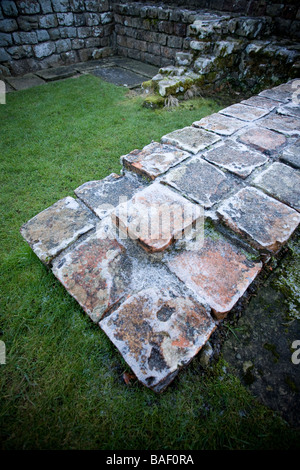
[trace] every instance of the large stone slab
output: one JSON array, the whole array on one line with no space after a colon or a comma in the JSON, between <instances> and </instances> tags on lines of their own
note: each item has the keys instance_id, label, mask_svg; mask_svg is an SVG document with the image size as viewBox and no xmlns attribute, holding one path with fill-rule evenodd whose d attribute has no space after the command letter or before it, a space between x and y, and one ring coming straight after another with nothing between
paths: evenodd
<instances>
[{"instance_id":1,"label":"large stone slab","mask_svg":"<svg viewBox=\"0 0 300 470\"><path fill-rule=\"evenodd\" d=\"M209 305L217 319L223 319L242 296L261 269L262 265L260 262L255 262L248 259L246 253L232 244L221 235L205 233L204 242L202 249L169 253L165 258L170 269L185 283L187 287L191 289L203 303Z\"/></svg>"},{"instance_id":2,"label":"large stone slab","mask_svg":"<svg viewBox=\"0 0 300 470\"><path fill-rule=\"evenodd\" d=\"M247 121L247 122L256 120L268 114L270 110L256 107L251 107L238 103L239 104L234 104L230 106L219 111L222 114L237 118L243 121Z\"/></svg>"},{"instance_id":3,"label":"large stone slab","mask_svg":"<svg viewBox=\"0 0 300 470\"><path fill-rule=\"evenodd\" d=\"M131 267L130 261L126 256L124 247L115 239L106 238L101 228L85 240L73 246L54 260L53 265L53 273L64 286L67 290L77 301L94 322L99 322L103 315L128 293L128 289Z\"/></svg>"},{"instance_id":4,"label":"large stone slab","mask_svg":"<svg viewBox=\"0 0 300 470\"><path fill-rule=\"evenodd\" d=\"M253 184L262 189L270 195L299 211L300 209L300 173L286 165L278 162L275 162L267 169L261 173L254 179Z\"/></svg>"},{"instance_id":5,"label":"large stone slab","mask_svg":"<svg viewBox=\"0 0 300 470\"><path fill-rule=\"evenodd\" d=\"M134 175L127 174L123 176L114 173L101 180L91 181L83 184L74 191L78 198L79 198L101 219L110 213L118 205L128 199L131 199L134 194L144 188L146 184L139 179Z\"/></svg>"},{"instance_id":6,"label":"large stone slab","mask_svg":"<svg viewBox=\"0 0 300 470\"><path fill-rule=\"evenodd\" d=\"M5 79L16 91L27 89L35 86L44 84L46 82L41 78L39 77L34 74L30 73L21 77L6 77Z\"/></svg>"},{"instance_id":7,"label":"large stone slab","mask_svg":"<svg viewBox=\"0 0 300 470\"><path fill-rule=\"evenodd\" d=\"M291 102L287 104L279 107L277 111L278 114L295 117L300 118L300 105L292 102Z\"/></svg>"},{"instance_id":8,"label":"large stone slab","mask_svg":"<svg viewBox=\"0 0 300 470\"><path fill-rule=\"evenodd\" d=\"M153 142L146 146L141 150L136 149L128 154L121 157L121 161L125 167L137 173L145 176L153 180L158 176L166 172L170 168L174 166L189 157L190 154L175 147L166 144L162 144L155 142Z\"/></svg>"},{"instance_id":9,"label":"large stone slab","mask_svg":"<svg viewBox=\"0 0 300 470\"><path fill-rule=\"evenodd\" d=\"M222 171L199 157L194 157L194 158L172 170L161 180L163 182L173 187L195 201L207 208L211 207L222 199L230 194L230 192L237 188L236 183Z\"/></svg>"},{"instance_id":10,"label":"large stone slab","mask_svg":"<svg viewBox=\"0 0 300 470\"><path fill-rule=\"evenodd\" d=\"M300 136L300 119L294 118L296 117L277 115L279 114L273 114L259 121L258 125L268 129L282 133L288 136Z\"/></svg>"},{"instance_id":11,"label":"large stone slab","mask_svg":"<svg viewBox=\"0 0 300 470\"><path fill-rule=\"evenodd\" d=\"M187 200L173 191L158 183L154 183L136 194L131 200L126 203L120 204L111 214L112 221L124 234L134 240L138 240L145 250L151 252L157 252L162 251L172 243L175 239L180 238L184 230L189 230L195 222L203 217L201 208Z\"/></svg>"},{"instance_id":12,"label":"large stone slab","mask_svg":"<svg viewBox=\"0 0 300 470\"><path fill-rule=\"evenodd\" d=\"M296 168L300 168L300 139L299 139L291 145L285 148L282 153L280 157L281 160L291 165Z\"/></svg>"},{"instance_id":13,"label":"large stone slab","mask_svg":"<svg viewBox=\"0 0 300 470\"><path fill-rule=\"evenodd\" d=\"M223 114L215 113L203 118L199 121L194 122L192 126L204 128L209 131L212 131L218 134L226 136L230 136L231 135L238 130L244 127L244 126L248 124L232 117L221 115Z\"/></svg>"},{"instance_id":14,"label":"large stone slab","mask_svg":"<svg viewBox=\"0 0 300 470\"><path fill-rule=\"evenodd\" d=\"M64 66L53 68L46 69L38 71L35 74L42 78L43 80L48 81L53 81L71 77L77 73L77 71L75 67L75 65L71 66Z\"/></svg>"},{"instance_id":15,"label":"large stone slab","mask_svg":"<svg viewBox=\"0 0 300 470\"><path fill-rule=\"evenodd\" d=\"M287 142L286 137L270 130L257 127L253 127L243 132L239 135L238 140L242 143L262 152L266 153L267 155L271 155L281 150Z\"/></svg>"},{"instance_id":16,"label":"large stone slab","mask_svg":"<svg viewBox=\"0 0 300 470\"><path fill-rule=\"evenodd\" d=\"M92 229L96 224L97 220L87 207L80 202L71 197L66 197L40 213L24 224L21 228L21 234L44 264L49 264L53 258L75 241L83 234Z\"/></svg>"},{"instance_id":17,"label":"large stone slab","mask_svg":"<svg viewBox=\"0 0 300 470\"><path fill-rule=\"evenodd\" d=\"M137 377L143 384L157 392L161 392L174 378L181 367L189 363L209 338L216 326L204 307L190 296L183 296L165 287L160 290L156 288L146 289L130 297L113 313L102 320L100 326L119 350Z\"/></svg>"},{"instance_id":18,"label":"large stone slab","mask_svg":"<svg viewBox=\"0 0 300 470\"><path fill-rule=\"evenodd\" d=\"M145 77L135 72L118 67L101 67L90 71L92 74L103 79L104 80L119 86L125 86L131 88L133 88L141 84L145 81Z\"/></svg>"},{"instance_id":19,"label":"large stone slab","mask_svg":"<svg viewBox=\"0 0 300 470\"><path fill-rule=\"evenodd\" d=\"M242 104L259 108L265 109L269 111L271 111L281 105L282 104L277 101L275 101L271 99L256 95L257 96L253 96L246 100L241 101Z\"/></svg>"},{"instance_id":20,"label":"large stone slab","mask_svg":"<svg viewBox=\"0 0 300 470\"><path fill-rule=\"evenodd\" d=\"M283 84L276 87L269 89L263 90L263 91L259 93L259 96L265 97L277 101L281 102L286 103L292 98L292 85L290 84Z\"/></svg>"},{"instance_id":21,"label":"large stone slab","mask_svg":"<svg viewBox=\"0 0 300 470\"><path fill-rule=\"evenodd\" d=\"M218 214L231 229L249 239L250 243L256 248L273 252L277 252L281 247L290 237L297 227L300 221L300 215L296 211L268 196L255 188L247 187L242 189L232 197L223 202L217 210Z\"/></svg>"},{"instance_id":22,"label":"large stone slab","mask_svg":"<svg viewBox=\"0 0 300 470\"><path fill-rule=\"evenodd\" d=\"M224 168L242 178L249 176L254 169L264 164L268 161L267 157L261 153L253 151L244 145L227 139L224 143L217 147L216 147L204 154L204 158L210 162Z\"/></svg>"},{"instance_id":23,"label":"large stone slab","mask_svg":"<svg viewBox=\"0 0 300 470\"><path fill-rule=\"evenodd\" d=\"M177 146L182 149L190 152L194 154L198 153L199 151L203 150L218 141L220 137L216 135L205 130L193 127L186 127L181 129L174 131L162 137L161 142L166 143Z\"/></svg>"}]
</instances>

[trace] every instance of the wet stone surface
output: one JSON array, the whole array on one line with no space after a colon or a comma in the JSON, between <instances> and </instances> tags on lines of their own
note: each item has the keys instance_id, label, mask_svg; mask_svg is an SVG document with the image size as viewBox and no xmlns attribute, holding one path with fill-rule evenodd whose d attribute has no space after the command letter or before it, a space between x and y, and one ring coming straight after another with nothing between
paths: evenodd
<instances>
[{"instance_id":1,"label":"wet stone surface","mask_svg":"<svg viewBox=\"0 0 300 470\"><path fill-rule=\"evenodd\" d=\"M204 130L193 127L185 127L185 128L177 130L166 135L162 137L161 142L164 143L168 143L179 147L194 154L208 147L219 140L220 140L220 137L213 134Z\"/></svg>"},{"instance_id":2,"label":"wet stone surface","mask_svg":"<svg viewBox=\"0 0 300 470\"><path fill-rule=\"evenodd\" d=\"M242 144L230 140L226 140L225 143L211 150L204 154L204 158L210 162L228 170L233 173L242 178L249 176L254 169L262 165L268 161L267 157L261 153L252 150Z\"/></svg>"},{"instance_id":3,"label":"wet stone surface","mask_svg":"<svg viewBox=\"0 0 300 470\"><path fill-rule=\"evenodd\" d=\"M281 160L291 165L296 168L300 168L300 139L299 139L291 145L287 147L283 151L280 157Z\"/></svg>"},{"instance_id":4,"label":"wet stone surface","mask_svg":"<svg viewBox=\"0 0 300 470\"><path fill-rule=\"evenodd\" d=\"M279 132L291 137L300 135L300 120L294 117L278 115L279 114L274 114L259 121L259 125L268 129Z\"/></svg>"},{"instance_id":5,"label":"wet stone surface","mask_svg":"<svg viewBox=\"0 0 300 470\"><path fill-rule=\"evenodd\" d=\"M190 156L190 154L175 147L169 145L153 142L146 146L141 150L134 150L128 154L121 157L121 161L125 167L139 174L144 175L152 180L163 173L165 173L168 169L184 160Z\"/></svg>"},{"instance_id":6,"label":"wet stone surface","mask_svg":"<svg viewBox=\"0 0 300 470\"><path fill-rule=\"evenodd\" d=\"M296 211L259 191L255 188L248 187L242 189L236 194L221 204L217 211L222 220L233 230L249 239L251 244L256 248L273 252L277 252L280 248L290 237L297 227L300 221L300 215Z\"/></svg>"},{"instance_id":7,"label":"wet stone surface","mask_svg":"<svg viewBox=\"0 0 300 470\"><path fill-rule=\"evenodd\" d=\"M79 238L79 236L91 230L97 224L97 218L91 213L89 209L80 202L71 197L66 197L40 213L23 225L21 229L21 234L42 262L49 264L53 258Z\"/></svg>"},{"instance_id":8,"label":"wet stone surface","mask_svg":"<svg viewBox=\"0 0 300 470\"><path fill-rule=\"evenodd\" d=\"M238 186L236 182L232 180L219 169L199 157L195 157L187 163L183 163L168 173L162 180L162 182L173 187L186 196L192 199L207 208L211 207L225 197L235 190L238 191Z\"/></svg>"},{"instance_id":9,"label":"wet stone surface","mask_svg":"<svg viewBox=\"0 0 300 470\"><path fill-rule=\"evenodd\" d=\"M260 108L252 107L247 106L242 104L234 104L220 111L221 114L227 115L232 117L237 118L243 121L253 121L262 117L269 113L269 110Z\"/></svg>"},{"instance_id":10,"label":"wet stone surface","mask_svg":"<svg viewBox=\"0 0 300 470\"><path fill-rule=\"evenodd\" d=\"M108 214L117 206L122 202L130 198L137 192L141 190L146 186L146 182L130 174L123 176L114 173L101 180L88 182L83 184L74 191L78 198L79 198L100 218L104 217Z\"/></svg>"},{"instance_id":11,"label":"wet stone surface","mask_svg":"<svg viewBox=\"0 0 300 470\"><path fill-rule=\"evenodd\" d=\"M141 291L125 300L115 312L101 321L100 326L119 350L124 358L138 378L143 384L158 392L162 391L174 378L181 367L189 363L191 359L195 356L208 339L216 326L209 314L203 306L190 296L183 296L167 288L163 289L151 288Z\"/></svg>"},{"instance_id":12,"label":"wet stone surface","mask_svg":"<svg viewBox=\"0 0 300 470\"><path fill-rule=\"evenodd\" d=\"M277 133L270 130L257 127L253 127L243 132L239 135L238 140L242 143L262 152L266 153L267 155L271 155L279 151L286 145L287 141L285 136Z\"/></svg>"},{"instance_id":13,"label":"wet stone surface","mask_svg":"<svg viewBox=\"0 0 300 470\"><path fill-rule=\"evenodd\" d=\"M229 136L246 125L246 123L232 117L227 116L217 113L208 116L203 118L199 121L194 122L192 126L204 128L209 131L212 131L220 135Z\"/></svg>"},{"instance_id":14,"label":"wet stone surface","mask_svg":"<svg viewBox=\"0 0 300 470\"><path fill-rule=\"evenodd\" d=\"M198 241L194 242L195 248L190 243L190 249L182 251L178 253L174 252L166 255L165 259L169 267L199 298L205 304L209 305L217 319L222 319L233 307L249 286L261 269L262 265L260 262L255 262L248 259L246 253L239 248L235 246L219 234L213 234L205 233L204 242L201 247L197 248Z\"/></svg>"},{"instance_id":15,"label":"wet stone surface","mask_svg":"<svg viewBox=\"0 0 300 470\"><path fill-rule=\"evenodd\" d=\"M299 211L300 211L300 173L296 170L282 163L274 162L268 169L264 171L255 178L252 184L262 189L270 195Z\"/></svg>"}]
</instances>

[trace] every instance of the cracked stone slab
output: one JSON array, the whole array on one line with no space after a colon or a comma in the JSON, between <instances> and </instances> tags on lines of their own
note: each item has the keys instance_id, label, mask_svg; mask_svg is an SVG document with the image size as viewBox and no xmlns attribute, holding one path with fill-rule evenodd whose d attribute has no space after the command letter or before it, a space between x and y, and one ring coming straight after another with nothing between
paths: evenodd
<instances>
[{"instance_id":1,"label":"cracked stone slab","mask_svg":"<svg viewBox=\"0 0 300 470\"><path fill-rule=\"evenodd\" d=\"M281 156L280 157L281 160L291 165L296 168L300 168L300 139L299 139L291 145L284 149Z\"/></svg>"},{"instance_id":2,"label":"cracked stone slab","mask_svg":"<svg viewBox=\"0 0 300 470\"><path fill-rule=\"evenodd\" d=\"M180 368L188 364L206 342L216 327L214 322L205 308L190 296L183 296L167 288L163 289L149 288L136 293L123 302L117 310L100 322L100 326L118 349L139 380L146 386L157 392L161 392L176 376Z\"/></svg>"},{"instance_id":3,"label":"cracked stone slab","mask_svg":"<svg viewBox=\"0 0 300 470\"><path fill-rule=\"evenodd\" d=\"M126 295L130 276L131 266L130 260L126 257L125 248L114 238L105 238L103 227L100 227L97 231L81 242L74 245L54 260L52 269L54 274L67 290L76 300L94 322L99 322L105 313Z\"/></svg>"},{"instance_id":4,"label":"cracked stone slab","mask_svg":"<svg viewBox=\"0 0 300 470\"><path fill-rule=\"evenodd\" d=\"M279 107L277 111L278 114L288 116L300 118L300 105L292 102L291 102L287 104Z\"/></svg>"},{"instance_id":5,"label":"cracked stone slab","mask_svg":"<svg viewBox=\"0 0 300 470\"><path fill-rule=\"evenodd\" d=\"M259 125L268 129L282 133L288 136L300 136L300 120L294 117L278 115L279 114L273 114L259 121Z\"/></svg>"},{"instance_id":6,"label":"cracked stone slab","mask_svg":"<svg viewBox=\"0 0 300 470\"><path fill-rule=\"evenodd\" d=\"M247 125L248 124L232 117L221 115L223 114L215 113L203 118L199 121L194 122L192 126L204 128L209 131L212 131L216 133L221 135L228 136L232 135L233 133Z\"/></svg>"},{"instance_id":7,"label":"cracked stone slab","mask_svg":"<svg viewBox=\"0 0 300 470\"><path fill-rule=\"evenodd\" d=\"M195 154L211 145L220 140L220 137L216 135L205 130L190 126L172 132L162 137L161 142L177 146L177 147Z\"/></svg>"},{"instance_id":8,"label":"cracked stone slab","mask_svg":"<svg viewBox=\"0 0 300 470\"><path fill-rule=\"evenodd\" d=\"M242 178L249 176L254 169L264 164L268 161L267 157L261 153L251 150L244 145L227 139L221 146L216 147L204 154L204 158L210 162L224 168Z\"/></svg>"},{"instance_id":9,"label":"cracked stone slab","mask_svg":"<svg viewBox=\"0 0 300 470\"><path fill-rule=\"evenodd\" d=\"M8 83L10 85L17 91L27 89L35 86L44 84L46 82L41 78L39 77L34 74L30 73L21 77L6 77L5 79Z\"/></svg>"},{"instance_id":10,"label":"cracked stone slab","mask_svg":"<svg viewBox=\"0 0 300 470\"><path fill-rule=\"evenodd\" d=\"M259 96L272 99L272 100L281 102L286 103L292 98L292 92L293 92L291 84L283 84L276 87L269 89L263 90L263 91L259 93Z\"/></svg>"},{"instance_id":11,"label":"cracked stone slab","mask_svg":"<svg viewBox=\"0 0 300 470\"><path fill-rule=\"evenodd\" d=\"M300 212L300 173L296 170L282 163L275 162L267 169L258 175L254 180L252 184L262 189L269 194L282 202L287 204Z\"/></svg>"},{"instance_id":12,"label":"cracked stone slab","mask_svg":"<svg viewBox=\"0 0 300 470\"><path fill-rule=\"evenodd\" d=\"M21 227L21 234L33 250L43 263L49 264L53 258L84 234L91 230L97 224L97 219L85 205L71 197L67 197L60 200L31 219Z\"/></svg>"},{"instance_id":13,"label":"cracked stone slab","mask_svg":"<svg viewBox=\"0 0 300 470\"><path fill-rule=\"evenodd\" d=\"M260 108L247 106L243 104L237 103L239 104L234 104L226 108L222 109L219 113L233 117L247 122L256 120L268 114L270 110Z\"/></svg>"},{"instance_id":14,"label":"cracked stone slab","mask_svg":"<svg viewBox=\"0 0 300 470\"><path fill-rule=\"evenodd\" d=\"M60 67L52 68L41 70L34 73L43 79L43 80L47 81L51 81L58 80L71 77L77 73L75 66L62 66Z\"/></svg>"},{"instance_id":15,"label":"cracked stone slab","mask_svg":"<svg viewBox=\"0 0 300 470\"><path fill-rule=\"evenodd\" d=\"M266 155L271 155L281 150L284 145L286 145L287 141L285 136L277 133L270 130L257 127L253 127L243 132L239 135L238 140L242 143L262 152L268 154Z\"/></svg>"},{"instance_id":16,"label":"cracked stone slab","mask_svg":"<svg viewBox=\"0 0 300 470\"><path fill-rule=\"evenodd\" d=\"M132 240L138 240L145 250L151 252L157 252L162 251L170 245L177 238L181 237L183 231L191 229L194 223L202 217L202 208L192 203L168 188L158 183L153 183L150 186L139 192L129 201L118 206L111 214L111 218L113 222L124 234L129 236Z\"/></svg>"},{"instance_id":17,"label":"cracked stone slab","mask_svg":"<svg viewBox=\"0 0 300 470\"><path fill-rule=\"evenodd\" d=\"M126 199L130 199L137 192L143 189L146 184L140 180L134 175L127 174L123 176L114 173L101 180L86 182L74 191L77 197L81 199L97 216L101 219L107 215L117 206Z\"/></svg>"},{"instance_id":18,"label":"cracked stone slab","mask_svg":"<svg viewBox=\"0 0 300 470\"><path fill-rule=\"evenodd\" d=\"M242 104L259 108L265 109L269 111L271 111L281 105L282 104L277 101L275 101L271 99L256 95L257 96L253 96L246 100L241 101L241 105Z\"/></svg>"},{"instance_id":19,"label":"cracked stone slab","mask_svg":"<svg viewBox=\"0 0 300 470\"><path fill-rule=\"evenodd\" d=\"M191 199L207 208L211 207L225 197L229 195L231 191L237 188L237 184L220 170L206 161L199 157L195 157L188 162L182 164L169 172L162 180L162 182L173 187Z\"/></svg>"},{"instance_id":20,"label":"cracked stone slab","mask_svg":"<svg viewBox=\"0 0 300 470\"><path fill-rule=\"evenodd\" d=\"M300 215L294 210L282 203L272 198L255 188L247 187L242 189L232 197L224 201L216 211L219 216L232 230L241 235L246 237L255 248L276 253L289 238L296 229L300 221Z\"/></svg>"},{"instance_id":21,"label":"cracked stone slab","mask_svg":"<svg viewBox=\"0 0 300 470\"><path fill-rule=\"evenodd\" d=\"M262 263L248 259L246 253L231 243L219 234L213 234L205 233L204 242L203 246L199 249L187 250L168 254L165 258L170 269L173 272L196 294L200 301L210 306L217 319L223 319L242 296L260 271L262 267Z\"/></svg>"},{"instance_id":22,"label":"cracked stone slab","mask_svg":"<svg viewBox=\"0 0 300 470\"><path fill-rule=\"evenodd\" d=\"M137 173L145 176L153 180L158 176L166 172L167 170L176 165L190 156L190 154L175 147L166 144L162 144L155 142L153 142L146 146L141 150L136 149L128 154L121 157L121 161L125 167Z\"/></svg>"}]
</instances>

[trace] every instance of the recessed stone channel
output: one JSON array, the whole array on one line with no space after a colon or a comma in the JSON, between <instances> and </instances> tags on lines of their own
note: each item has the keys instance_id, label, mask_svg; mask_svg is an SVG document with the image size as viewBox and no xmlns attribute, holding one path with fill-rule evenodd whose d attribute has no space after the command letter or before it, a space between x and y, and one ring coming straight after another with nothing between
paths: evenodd
<instances>
[{"instance_id":1,"label":"recessed stone channel","mask_svg":"<svg viewBox=\"0 0 300 470\"><path fill-rule=\"evenodd\" d=\"M256 279L271 256L277 257L300 223L299 204L300 130L299 103L295 101L295 80L267 90L238 105L234 105L182 129L178 129L141 149L136 149L120 158L123 165L122 175L113 174L100 181L86 182L74 191L77 198L66 197L22 225L21 233L42 262L46 264L88 315L109 337L142 383L157 392L164 390L182 367L187 365L207 342L220 323L231 311Z\"/></svg>"}]
</instances>

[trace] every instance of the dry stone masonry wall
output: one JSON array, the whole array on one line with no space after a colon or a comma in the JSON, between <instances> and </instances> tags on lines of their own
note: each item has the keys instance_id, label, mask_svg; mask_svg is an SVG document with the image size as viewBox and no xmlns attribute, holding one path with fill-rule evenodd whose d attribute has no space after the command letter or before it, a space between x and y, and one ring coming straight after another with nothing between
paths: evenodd
<instances>
[{"instance_id":1,"label":"dry stone masonry wall","mask_svg":"<svg viewBox=\"0 0 300 470\"><path fill-rule=\"evenodd\" d=\"M46 264L92 320L106 333L141 382L157 392L161 392L204 346L223 319L241 302L269 259L277 255L297 229L300 222L300 125L299 80L294 80L259 94L166 135L156 142L122 156L123 175L112 174L102 180L84 183L74 191L77 198L66 197L37 215L22 226L21 234L42 262Z\"/></svg>"}]
</instances>

